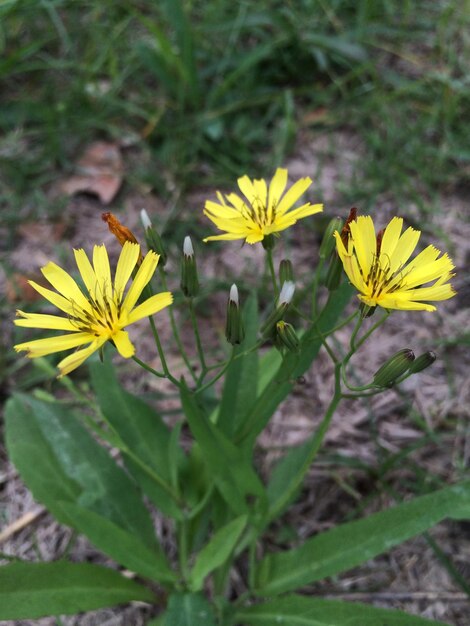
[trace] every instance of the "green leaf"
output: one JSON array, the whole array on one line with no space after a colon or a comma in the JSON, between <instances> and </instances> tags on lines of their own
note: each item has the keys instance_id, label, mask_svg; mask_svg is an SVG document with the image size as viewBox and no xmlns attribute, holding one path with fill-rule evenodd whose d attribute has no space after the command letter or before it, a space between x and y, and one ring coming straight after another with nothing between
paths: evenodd
<instances>
[{"instance_id":1,"label":"green leaf","mask_svg":"<svg viewBox=\"0 0 470 626\"><path fill-rule=\"evenodd\" d=\"M258 388L258 352L255 350L249 354L232 362L227 370L217 419L217 426L230 437L237 428L243 425L244 419L256 400ZM257 299L254 293L247 300L243 313L246 334L244 343L236 349L236 353L243 352L247 346L253 345L256 341L259 328L259 321Z\"/></svg>"},{"instance_id":2,"label":"green leaf","mask_svg":"<svg viewBox=\"0 0 470 626\"><path fill-rule=\"evenodd\" d=\"M36 499L41 502L62 522L74 527L74 520L64 512L60 502L74 503L99 515L138 537L148 546L156 549L156 541L151 518L141 499L139 491L126 473L118 466L105 449L96 442L71 411L69 407L52 403L47 403L24 395L16 396L7 403L5 415L6 419L6 442L10 457Z\"/></svg>"},{"instance_id":3,"label":"green leaf","mask_svg":"<svg viewBox=\"0 0 470 626\"><path fill-rule=\"evenodd\" d=\"M190 586L195 591L201 590L205 579L213 570L221 566L229 557L246 525L247 520L247 516L243 515L232 521L218 530L198 555L190 575Z\"/></svg>"},{"instance_id":4,"label":"green leaf","mask_svg":"<svg viewBox=\"0 0 470 626\"><path fill-rule=\"evenodd\" d=\"M134 572L155 581L162 583L169 583L177 581L177 576L171 569L161 549L151 549L136 536L124 530L112 522L94 513L74 504L58 502L59 505L69 518L73 519L74 527L80 532L86 535L94 545L110 556L119 563Z\"/></svg>"},{"instance_id":5,"label":"green leaf","mask_svg":"<svg viewBox=\"0 0 470 626\"><path fill-rule=\"evenodd\" d=\"M73 614L84 611L88 611L134 601L152 602L156 600L150 590L108 568L90 564L80 564L59 561L48 563L14 563L0 568L0 620L33 619L50 615Z\"/></svg>"},{"instance_id":6,"label":"green leaf","mask_svg":"<svg viewBox=\"0 0 470 626\"><path fill-rule=\"evenodd\" d=\"M236 436L237 441L245 442L247 447L252 447L259 434L265 427L278 406L289 394L294 387L296 378L304 374L309 368L319 352L322 342L318 335L319 331L325 334L336 325L338 319L349 301L353 291L350 285L344 283L338 290L331 294L319 317L317 325L312 327L301 337L300 355L296 356L291 354L287 356L278 368L274 369L279 360L274 350L267 355L261 363L260 380L265 386L252 409L249 413L242 428L238 429ZM266 377L266 370L270 372Z\"/></svg>"},{"instance_id":7,"label":"green leaf","mask_svg":"<svg viewBox=\"0 0 470 626\"><path fill-rule=\"evenodd\" d=\"M180 391L183 409L188 421L192 434L200 446L203 459L212 473L217 487L227 503L234 512L240 515L248 512L247 497L252 496L258 497L263 504L266 497L264 487L249 461L242 453L210 420L202 411L201 407L197 403L195 395L183 384Z\"/></svg>"},{"instance_id":8,"label":"green leaf","mask_svg":"<svg viewBox=\"0 0 470 626\"><path fill-rule=\"evenodd\" d=\"M235 615L232 624L234 625L253 626L324 626L356 626L449 626L441 622L432 621L404 613L400 611L384 609L357 603L321 599L297 595L292 595L281 598L277 598L267 602L238 610Z\"/></svg>"},{"instance_id":9,"label":"green leaf","mask_svg":"<svg viewBox=\"0 0 470 626\"><path fill-rule=\"evenodd\" d=\"M89 365L92 385L95 391L101 409L107 421L123 443L123 457L130 472L149 498L164 514L181 520L181 512L174 500L169 494L151 475L156 474L161 481L171 487L174 471L168 462L168 451L171 435L170 431L161 418L152 408L139 398L123 390L116 376L113 365L109 361L101 362L91 361ZM183 454L173 441L173 446L178 448L174 463L183 462ZM144 467L134 461L132 455L138 458ZM145 472L145 466L151 471Z\"/></svg>"},{"instance_id":10,"label":"green leaf","mask_svg":"<svg viewBox=\"0 0 470 626\"><path fill-rule=\"evenodd\" d=\"M178 593L170 596L167 611L162 626L216 626L215 616L209 603L205 597L200 594L192 593Z\"/></svg>"},{"instance_id":11,"label":"green leaf","mask_svg":"<svg viewBox=\"0 0 470 626\"><path fill-rule=\"evenodd\" d=\"M470 501L470 480L421 497L360 520L347 523L311 538L297 548L289 551L272 554L262 560L256 575L256 592L261 595L280 594L350 569L388 550L394 546L426 530L447 517L453 517L453 512L461 503Z\"/></svg>"}]
</instances>

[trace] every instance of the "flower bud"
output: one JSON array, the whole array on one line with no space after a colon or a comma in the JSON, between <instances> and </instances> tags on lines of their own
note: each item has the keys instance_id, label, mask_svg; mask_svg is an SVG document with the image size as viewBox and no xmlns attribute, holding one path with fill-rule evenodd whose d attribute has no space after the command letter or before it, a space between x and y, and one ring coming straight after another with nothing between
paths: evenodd
<instances>
[{"instance_id":1,"label":"flower bud","mask_svg":"<svg viewBox=\"0 0 470 626\"><path fill-rule=\"evenodd\" d=\"M277 342L280 347L283 347L292 352L299 352L300 343L299 339L295 331L294 327L290 324L282 320L279 320L276 325L276 332Z\"/></svg>"},{"instance_id":2,"label":"flower bud","mask_svg":"<svg viewBox=\"0 0 470 626\"><path fill-rule=\"evenodd\" d=\"M282 259L280 263L279 270L279 276L280 284L283 285L287 281L293 282L294 280L293 267L291 261L286 259Z\"/></svg>"},{"instance_id":3,"label":"flower bud","mask_svg":"<svg viewBox=\"0 0 470 626\"><path fill-rule=\"evenodd\" d=\"M145 237L148 248L160 255L159 263L163 268L167 261L167 257L161 237L155 228L154 228L146 210L142 209L140 213L141 220L145 230Z\"/></svg>"},{"instance_id":4,"label":"flower bud","mask_svg":"<svg viewBox=\"0 0 470 626\"><path fill-rule=\"evenodd\" d=\"M183 258L181 268L181 279L180 286L185 296L189 298L196 296L199 291L199 285L196 262L192 242L190 237L186 236L184 240L183 249Z\"/></svg>"},{"instance_id":5,"label":"flower bud","mask_svg":"<svg viewBox=\"0 0 470 626\"><path fill-rule=\"evenodd\" d=\"M277 322L283 318L291 303L295 290L295 282L287 280L283 283L276 307L269 316L261 328L261 332L264 336L272 330Z\"/></svg>"},{"instance_id":6,"label":"flower bud","mask_svg":"<svg viewBox=\"0 0 470 626\"><path fill-rule=\"evenodd\" d=\"M415 359L411 365L409 369L411 374L415 374L420 372L432 365L437 358L437 356L433 351L429 351L422 354Z\"/></svg>"},{"instance_id":7,"label":"flower bud","mask_svg":"<svg viewBox=\"0 0 470 626\"><path fill-rule=\"evenodd\" d=\"M239 298L237 286L234 283L231 287L227 307L226 325L225 334L228 342L233 345L240 344L243 340L245 336L244 326L239 303Z\"/></svg>"},{"instance_id":8,"label":"flower bud","mask_svg":"<svg viewBox=\"0 0 470 626\"><path fill-rule=\"evenodd\" d=\"M415 358L412 350L408 349L402 349L384 363L377 371L374 376L372 384L377 387L392 387L396 380L408 371Z\"/></svg>"},{"instance_id":9,"label":"flower bud","mask_svg":"<svg viewBox=\"0 0 470 626\"><path fill-rule=\"evenodd\" d=\"M342 220L338 217L331 219L326 229L320 246L319 253L319 258L325 260L331 255L335 248L335 240L333 234L336 231L340 231L343 225Z\"/></svg>"}]
</instances>

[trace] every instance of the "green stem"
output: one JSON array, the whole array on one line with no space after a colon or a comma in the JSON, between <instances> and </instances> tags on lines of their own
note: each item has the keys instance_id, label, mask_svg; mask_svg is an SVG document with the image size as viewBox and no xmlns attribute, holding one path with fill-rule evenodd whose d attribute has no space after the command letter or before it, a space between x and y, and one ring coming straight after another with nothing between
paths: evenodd
<instances>
[{"instance_id":1,"label":"green stem","mask_svg":"<svg viewBox=\"0 0 470 626\"><path fill-rule=\"evenodd\" d=\"M172 375L169 370L164 353L157 329L154 321L152 315L149 318L153 336L156 344L159 356L162 366L164 372L164 376L170 380L174 384L179 387L180 385L178 380L174 377Z\"/></svg>"},{"instance_id":2,"label":"green stem","mask_svg":"<svg viewBox=\"0 0 470 626\"><path fill-rule=\"evenodd\" d=\"M191 320L196 342L197 351L201 365L201 372L200 376L198 380L202 381L204 377L207 372L207 365L205 359L204 352L199 331L197 319L195 314L194 307L193 298L189 298L188 301Z\"/></svg>"},{"instance_id":3,"label":"green stem","mask_svg":"<svg viewBox=\"0 0 470 626\"><path fill-rule=\"evenodd\" d=\"M169 311L170 323L172 330L173 335L179 351L184 362L195 383L197 380L197 378L190 361L188 356L184 348L176 323L172 307L169 307ZM165 271L163 267L159 267L159 271L162 282L163 290L168 291Z\"/></svg>"},{"instance_id":4,"label":"green stem","mask_svg":"<svg viewBox=\"0 0 470 626\"><path fill-rule=\"evenodd\" d=\"M185 517L178 525L178 538L179 556L178 554L179 560L180 570L183 578L186 582L189 578L188 559L188 523Z\"/></svg>"},{"instance_id":5,"label":"green stem","mask_svg":"<svg viewBox=\"0 0 470 626\"><path fill-rule=\"evenodd\" d=\"M234 347L233 345L231 355L229 359L218 373L209 381L205 384L195 390L195 393L199 393L207 389L212 386L215 382L221 378L228 368L234 359Z\"/></svg>"},{"instance_id":6,"label":"green stem","mask_svg":"<svg viewBox=\"0 0 470 626\"><path fill-rule=\"evenodd\" d=\"M268 249L266 252L266 257L267 263L269 270L274 291L276 299L278 298L279 294L279 290L276 277L273 260L272 250Z\"/></svg>"},{"instance_id":7,"label":"green stem","mask_svg":"<svg viewBox=\"0 0 470 626\"><path fill-rule=\"evenodd\" d=\"M165 378L167 377L165 373L159 372L135 356L134 355L131 359L144 369L150 373L160 378Z\"/></svg>"}]
</instances>

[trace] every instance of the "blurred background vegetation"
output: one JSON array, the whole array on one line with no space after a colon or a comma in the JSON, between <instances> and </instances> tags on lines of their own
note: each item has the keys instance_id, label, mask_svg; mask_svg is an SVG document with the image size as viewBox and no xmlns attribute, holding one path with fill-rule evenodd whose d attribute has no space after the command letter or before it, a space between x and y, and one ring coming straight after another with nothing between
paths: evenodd
<instances>
[{"instance_id":1,"label":"blurred background vegetation","mask_svg":"<svg viewBox=\"0 0 470 626\"><path fill-rule=\"evenodd\" d=\"M0 202L3 223L14 229L17 221L46 215L58 207L47 195L49 185L69 171L86 144L97 137L115 141L130 152L126 164L126 184L131 188L145 188L167 199L175 188L184 191L197 186L222 186L242 174L268 175L287 158L301 132L350 131L359 138L364 157L357 161L348 184L342 190L345 200L360 204L365 211L385 189L395 202L430 205L437 194L450 187L468 184L470 169L470 3L466 0L247 0L238 2L189 0L131 1L3 0L0 4L1 167Z\"/></svg>"}]
</instances>

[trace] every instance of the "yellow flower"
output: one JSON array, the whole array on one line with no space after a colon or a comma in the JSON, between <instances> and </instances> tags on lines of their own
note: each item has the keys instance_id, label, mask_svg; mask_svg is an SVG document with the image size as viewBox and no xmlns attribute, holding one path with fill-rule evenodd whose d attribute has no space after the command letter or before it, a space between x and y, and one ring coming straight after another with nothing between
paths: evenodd
<instances>
[{"instance_id":1,"label":"yellow flower","mask_svg":"<svg viewBox=\"0 0 470 626\"><path fill-rule=\"evenodd\" d=\"M346 241L342 241L340 233L335 232L337 250L349 280L359 291L359 299L370 307L380 306L386 309L421 310L434 311L436 307L426 303L430 301L439 301L448 299L454 296L455 292L449 282L454 266L447 253L440 256L441 252L432 245L428 246L411 261L409 260L417 245L421 232L410 227L402 233L403 218L394 217L382 233L376 236L372 218L368 216L360 216L349 224L350 232Z\"/></svg>"},{"instance_id":2,"label":"yellow flower","mask_svg":"<svg viewBox=\"0 0 470 626\"><path fill-rule=\"evenodd\" d=\"M217 192L218 202L206 201L204 213L224 234L207 237L203 241L218 240L230 240L245 239L247 243L252 244L262 241L266 236L277 233L296 223L300 219L322 211L323 205L306 203L295 209L291 208L313 182L309 177L298 180L284 195L288 174L287 169L278 168L268 188L265 180L250 180L246 175L238 179L238 185L245 198L233 193L226 196L228 205L221 193Z\"/></svg>"},{"instance_id":3,"label":"yellow flower","mask_svg":"<svg viewBox=\"0 0 470 626\"><path fill-rule=\"evenodd\" d=\"M74 250L77 266L86 289L82 290L71 276L52 261L40 270L56 292L29 281L33 288L67 315L63 316L17 312L20 319L15 320L16 325L25 327L71 331L67 334L22 343L15 346L15 351L26 351L28 357L34 358L90 344L63 359L58 365L60 372L59 377L69 374L109 340L113 342L121 356L129 359L136 351L124 327L156 313L172 303L173 298L171 292L164 292L152 296L140 304L135 306L144 289L153 275L158 264L159 256L153 252L148 252L138 270L125 296L123 292L140 257L140 245L126 241L123 247L118 261L113 284L107 251L104 245L94 246L92 265L83 249Z\"/></svg>"}]
</instances>

